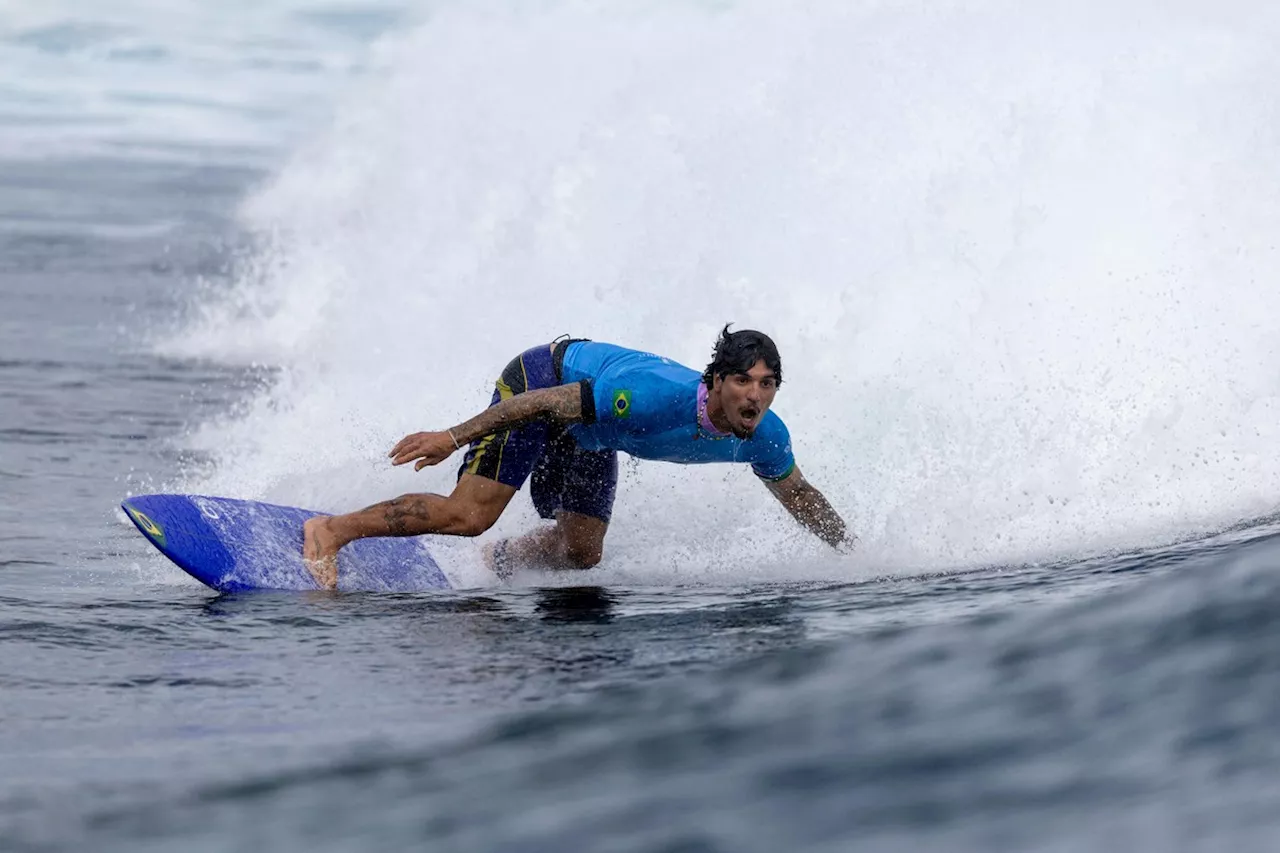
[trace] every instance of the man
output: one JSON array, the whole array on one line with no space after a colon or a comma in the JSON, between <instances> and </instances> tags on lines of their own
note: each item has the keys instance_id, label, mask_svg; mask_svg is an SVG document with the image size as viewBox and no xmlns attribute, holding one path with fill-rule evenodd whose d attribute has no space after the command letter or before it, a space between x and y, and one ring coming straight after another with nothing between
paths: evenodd
<instances>
[{"instance_id":1,"label":"man","mask_svg":"<svg viewBox=\"0 0 1280 853\"><path fill-rule=\"evenodd\" d=\"M499 543L488 550L485 558L500 576L509 576L516 567L590 568L600 561L616 490L618 450L642 458L684 463L749 462L756 474L798 522L835 548L853 544L842 519L796 467L787 428L770 408L782 379L780 357L771 338L752 329L732 332L725 326L703 375L665 358L604 343L570 339L536 347L513 359L502 373L489 408L472 419L441 432L421 432L404 437L390 453L394 466L416 461L415 470L444 461L465 444L470 444L451 495L409 494L345 515L312 518L305 523L303 557L323 588L336 587L339 549L362 537L432 534L476 536L491 528L523 483L532 476L531 495L538 513L555 525Z\"/></svg>"}]
</instances>

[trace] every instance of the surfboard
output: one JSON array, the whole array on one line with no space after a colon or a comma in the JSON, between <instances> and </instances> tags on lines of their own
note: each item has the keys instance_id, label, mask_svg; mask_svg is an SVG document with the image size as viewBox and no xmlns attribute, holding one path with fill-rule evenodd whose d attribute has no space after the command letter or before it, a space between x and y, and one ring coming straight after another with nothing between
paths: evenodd
<instances>
[{"instance_id":1,"label":"surfboard","mask_svg":"<svg viewBox=\"0 0 1280 853\"><path fill-rule=\"evenodd\" d=\"M303 521L320 513L299 508L252 501L195 495L155 494L129 498L120 505L128 517L153 546L192 577L222 593L255 590L316 590L318 585L301 558ZM368 538L348 544L339 554L338 590L402 592L450 588L449 581L427 549L427 537Z\"/></svg>"}]
</instances>

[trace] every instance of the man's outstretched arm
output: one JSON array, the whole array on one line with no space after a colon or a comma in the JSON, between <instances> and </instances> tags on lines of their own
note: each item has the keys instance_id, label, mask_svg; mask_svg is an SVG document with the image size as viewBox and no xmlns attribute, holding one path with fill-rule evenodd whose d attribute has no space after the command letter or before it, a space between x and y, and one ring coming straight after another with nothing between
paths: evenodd
<instances>
[{"instance_id":1,"label":"man's outstretched arm","mask_svg":"<svg viewBox=\"0 0 1280 853\"><path fill-rule=\"evenodd\" d=\"M389 453L395 466L417 460L415 470L442 462L463 446L479 438L541 419L562 423L572 423L583 419L582 397L584 388L578 383L574 383L517 394L488 408L476 416L459 425L442 432L418 432L405 437Z\"/></svg>"},{"instance_id":2,"label":"man's outstretched arm","mask_svg":"<svg viewBox=\"0 0 1280 853\"><path fill-rule=\"evenodd\" d=\"M776 481L765 481L767 487L795 519L821 539L833 547L841 549L851 548L857 539L847 531L846 524L820 491L806 480L797 466L786 478Z\"/></svg>"}]
</instances>

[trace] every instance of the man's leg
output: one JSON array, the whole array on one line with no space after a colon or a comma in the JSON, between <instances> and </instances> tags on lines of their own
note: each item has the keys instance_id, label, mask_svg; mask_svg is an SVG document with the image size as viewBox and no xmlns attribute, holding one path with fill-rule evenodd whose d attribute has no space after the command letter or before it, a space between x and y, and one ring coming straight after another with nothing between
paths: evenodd
<instances>
[{"instance_id":1,"label":"man's leg","mask_svg":"<svg viewBox=\"0 0 1280 853\"><path fill-rule=\"evenodd\" d=\"M546 424L537 422L518 429L508 430L478 439L469 446L461 467L457 486L448 498L434 494L408 494L350 514L312 519L304 527L303 557L322 586L329 588L336 586L338 550L348 542L369 536L404 536L431 533L475 537L492 526L528 476L543 449L547 431ZM490 406L521 392L558 385L551 346L544 345L527 350L509 362L496 382Z\"/></svg>"},{"instance_id":2,"label":"man's leg","mask_svg":"<svg viewBox=\"0 0 1280 853\"><path fill-rule=\"evenodd\" d=\"M555 520L555 524L519 538L499 542L486 551L486 560L499 576L508 577L519 567L555 569L587 569L599 564L616 493L617 475L617 453L613 451L590 451L583 449L566 430L558 430L547 438L545 449L532 473L531 496L540 517Z\"/></svg>"},{"instance_id":3,"label":"man's leg","mask_svg":"<svg viewBox=\"0 0 1280 853\"><path fill-rule=\"evenodd\" d=\"M337 577L337 553L343 546L356 539L380 536L411 536L431 533L464 536L477 536L490 528L504 510L516 492L517 488L483 476L463 474L449 497L433 494L409 494L344 515L320 516L310 519L304 524L303 558L323 588L334 588Z\"/></svg>"},{"instance_id":4,"label":"man's leg","mask_svg":"<svg viewBox=\"0 0 1280 853\"><path fill-rule=\"evenodd\" d=\"M598 564L602 557L604 540L609 523L592 516L561 510L556 513L555 526L546 527L523 536L497 542L487 554L496 573L503 577L509 577L517 567L548 569L589 569Z\"/></svg>"}]
</instances>

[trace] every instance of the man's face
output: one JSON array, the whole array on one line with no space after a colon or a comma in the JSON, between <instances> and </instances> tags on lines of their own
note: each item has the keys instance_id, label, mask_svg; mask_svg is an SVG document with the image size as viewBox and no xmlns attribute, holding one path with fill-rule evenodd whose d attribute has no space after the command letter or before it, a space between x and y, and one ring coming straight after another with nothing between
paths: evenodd
<instances>
[{"instance_id":1,"label":"man's face","mask_svg":"<svg viewBox=\"0 0 1280 853\"><path fill-rule=\"evenodd\" d=\"M730 425L731 431L739 438L749 438L759 424L771 405L776 394L778 385L774 372L762 360L758 360L746 374L731 374L713 379L713 390L719 394L720 405Z\"/></svg>"}]
</instances>

